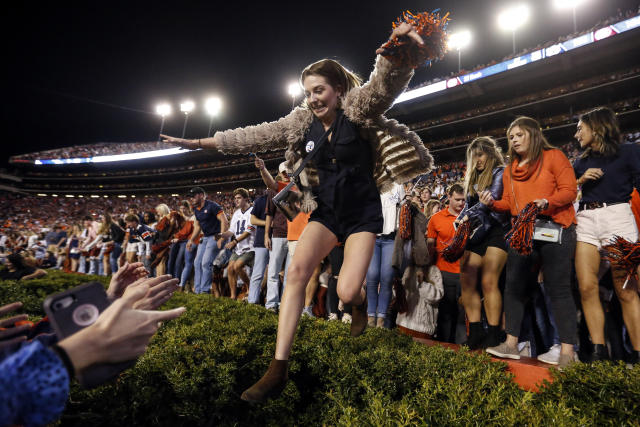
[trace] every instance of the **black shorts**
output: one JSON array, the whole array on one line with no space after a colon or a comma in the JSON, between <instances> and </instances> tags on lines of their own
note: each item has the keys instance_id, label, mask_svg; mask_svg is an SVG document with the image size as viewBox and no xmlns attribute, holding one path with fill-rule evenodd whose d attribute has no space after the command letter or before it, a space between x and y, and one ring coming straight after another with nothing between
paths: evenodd
<instances>
[{"instance_id":1,"label":"black shorts","mask_svg":"<svg viewBox=\"0 0 640 427\"><path fill-rule=\"evenodd\" d=\"M383 223L383 219L380 205L375 203L363 205L359 214L343 215L339 215L343 212L337 212L328 206L319 201L318 206L311 214L309 221L316 221L322 224L335 234L339 242L345 242L350 235L360 232L369 232L377 234L382 233Z\"/></svg>"},{"instance_id":2,"label":"black shorts","mask_svg":"<svg viewBox=\"0 0 640 427\"><path fill-rule=\"evenodd\" d=\"M475 243L468 241L465 250L475 253L481 256L484 256L488 247L495 247L501 249L506 252L507 250L507 245L504 236L510 230L510 226L494 225L496 226L491 227L486 237L482 241Z\"/></svg>"}]
</instances>

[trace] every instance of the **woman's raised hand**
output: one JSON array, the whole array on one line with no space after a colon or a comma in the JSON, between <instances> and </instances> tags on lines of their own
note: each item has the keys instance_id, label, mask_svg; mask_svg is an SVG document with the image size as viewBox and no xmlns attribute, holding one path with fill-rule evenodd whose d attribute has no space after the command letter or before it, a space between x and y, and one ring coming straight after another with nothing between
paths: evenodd
<instances>
[{"instance_id":1,"label":"woman's raised hand","mask_svg":"<svg viewBox=\"0 0 640 427\"><path fill-rule=\"evenodd\" d=\"M414 26L408 23L403 22L394 29L389 39L395 39L399 37L408 37L416 43L422 45L424 44L422 37L418 34ZM385 48L381 47L376 50L376 54L381 54L385 52Z\"/></svg>"}]
</instances>

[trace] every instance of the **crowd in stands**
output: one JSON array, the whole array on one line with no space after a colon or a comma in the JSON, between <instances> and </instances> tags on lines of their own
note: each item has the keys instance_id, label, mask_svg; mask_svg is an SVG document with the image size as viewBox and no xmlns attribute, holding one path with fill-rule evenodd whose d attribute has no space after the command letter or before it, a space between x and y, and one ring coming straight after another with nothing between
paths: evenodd
<instances>
[{"instance_id":1,"label":"crowd in stands","mask_svg":"<svg viewBox=\"0 0 640 427\"><path fill-rule=\"evenodd\" d=\"M46 178L55 177L73 178L74 177L94 177L98 178L106 176L115 177L119 176L162 175L173 173L220 168L224 167L250 165L245 155L241 157L230 157L223 160L196 164L192 164L178 165L170 167L143 169L138 170L134 169L118 170L111 170L107 172L60 172L50 171L46 169L38 169L26 171L25 176L36 177L41 176ZM265 160L279 159L284 157L284 153L281 149L272 152L260 153L261 157Z\"/></svg>"},{"instance_id":2,"label":"crowd in stands","mask_svg":"<svg viewBox=\"0 0 640 427\"><path fill-rule=\"evenodd\" d=\"M623 12L619 9L616 15L602 20L587 30L575 32L567 35L558 37L556 41L548 41L544 43L540 43L535 46L525 48L514 54L507 55L499 60L494 59L485 64L477 65L470 69L461 69L457 72L451 72L447 77L439 77L422 82L417 85L411 87L410 89L415 89L426 86L455 77L465 75L489 67L498 63L519 57L535 51L549 47L597 30L608 25L614 24L623 20L629 19L640 14L640 7L635 10L630 10Z\"/></svg>"},{"instance_id":3,"label":"crowd in stands","mask_svg":"<svg viewBox=\"0 0 640 427\"><path fill-rule=\"evenodd\" d=\"M57 159L88 158L97 156L126 154L167 149L175 148L172 145L161 142L107 143L108 142L100 143L80 145L58 149L45 150L11 157L10 162L28 161L39 159Z\"/></svg>"}]
</instances>

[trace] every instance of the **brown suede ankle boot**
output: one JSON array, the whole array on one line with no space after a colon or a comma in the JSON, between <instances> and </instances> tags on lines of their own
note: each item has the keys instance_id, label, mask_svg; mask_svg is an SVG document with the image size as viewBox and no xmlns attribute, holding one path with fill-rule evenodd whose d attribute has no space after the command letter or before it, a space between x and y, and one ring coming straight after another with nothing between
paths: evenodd
<instances>
[{"instance_id":1,"label":"brown suede ankle boot","mask_svg":"<svg viewBox=\"0 0 640 427\"><path fill-rule=\"evenodd\" d=\"M273 359L271 362L267 371L259 381L242 393L241 399L248 402L255 403L262 402L268 398L280 394L284 388L288 379L288 360L279 360Z\"/></svg>"},{"instance_id":2,"label":"brown suede ankle boot","mask_svg":"<svg viewBox=\"0 0 640 427\"><path fill-rule=\"evenodd\" d=\"M367 306L367 299L365 294L364 301L360 305L356 306L352 306L352 320L350 329L350 333L352 337L356 337L362 334L366 328L368 323Z\"/></svg>"}]
</instances>

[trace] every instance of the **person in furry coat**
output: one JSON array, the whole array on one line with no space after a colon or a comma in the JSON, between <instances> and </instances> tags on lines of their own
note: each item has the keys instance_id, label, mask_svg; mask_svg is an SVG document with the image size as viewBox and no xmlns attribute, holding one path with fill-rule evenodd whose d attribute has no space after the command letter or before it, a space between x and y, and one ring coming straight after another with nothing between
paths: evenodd
<instances>
[{"instance_id":1,"label":"person in furry coat","mask_svg":"<svg viewBox=\"0 0 640 427\"><path fill-rule=\"evenodd\" d=\"M288 360L304 302L305 286L314 270L340 240L344 243L344 262L340 273L337 290L341 300L353 305L352 337L361 334L367 326L366 294L362 286L372 254L376 237L382 227L379 192L390 188L393 182L402 183L431 170L433 160L419 137L405 126L382 116L407 85L413 74L413 67L392 62L384 56L378 56L369 81L361 86L359 78L335 61L325 59L310 65L302 72L301 83L304 89L305 102L286 116L274 122L219 132L210 138L191 140L164 136L164 141L192 149L214 149L226 154L271 151L287 147L285 156L290 169L295 170L305 156L325 134L330 137L300 175L297 184L302 194L301 211L312 212L310 220L299 240L287 274L287 281L280 308L275 356L264 376L242 394L241 399L251 402L260 402L282 390L288 378ZM406 46L426 45L412 24L405 22L395 26L390 41L402 39ZM386 53L381 47L376 53Z\"/></svg>"}]
</instances>

